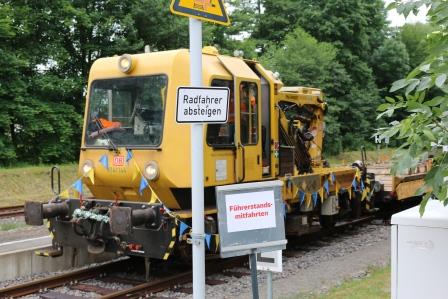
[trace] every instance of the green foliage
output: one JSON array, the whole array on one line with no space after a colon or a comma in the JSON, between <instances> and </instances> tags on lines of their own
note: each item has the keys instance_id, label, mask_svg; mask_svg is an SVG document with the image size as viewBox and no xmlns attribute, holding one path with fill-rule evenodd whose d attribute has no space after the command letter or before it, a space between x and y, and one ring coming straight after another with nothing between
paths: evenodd
<instances>
[{"instance_id":1,"label":"green foliage","mask_svg":"<svg viewBox=\"0 0 448 299\"><path fill-rule=\"evenodd\" d=\"M336 50L330 43L320 43L314 38L299 27L287 35L283 44L278 46L273 45L265 50L267 51L261 58L262 63L271 70L279 72L280 78L285 85L300 86L317 86L327 91L332 89L335 81L333 75L338 68L342 75L345 75L343 70L336 60ZM341 143L338 137L340 133L340 126L337 120L337 114L340 112L336 101L330 96L326 98L329 103L329 109L326 119L326 144L325 149L328 154L337 154L342 148Z\"/></svg>"},{"instance_id":2,"label":"green foliage","mask_svg":"<svg viewBox=\"0 0 448 299\"><path fill-rule=\"evenodd\" d=\"M272 46L267 49L266 53L260 60L269 68L274 71L278 71L281 75L281 79L285 85L321 86L327 80L329 80L331 67L335 63L336 51L334 47L328 43L320 43L314 38L299 27L294 31L287 35L282 45L278 46Z\"/></svg>"},{"instance_id":3,"label":"green foliage","mask_svg":"<svg viewBox=\"0 0 448 299\"><path fill-rule=\"evenodd\" d=\"M442 147L448 144L448 89L447 78L448 66L447 62L448 42L446 38L448 22L447 16L448 8L448 2L440 0L423 0L419 1L395 1L390 6L406 16L411 12L415 12L422 5L431 5L428 14L432 26L437 29L428 36L427 43L428 55L420 65L408 74L406 78L394 82L390 92L401 91L406 95L394 98L388 98L386 103L377 108L381 113L378 117L392 116L398 112L405 112L407 117L400 121L392 121L389 127L383 129L378 132L381 138L392 137L403 141L403 151L399 151L395 157L394 171L398 172L407 168L414 167L419 162L433 155L434 159L433 167L425 178L425 188L421 189L420 194L427 190L432 190L432 194L446 205L448 202L447 185L444 181L448 174L448 150ZM431 194L430 191L425 197L421 207L421 213L423 213L425 205Z\"/></svg>"},{"instance_id":4,"label":"green foliage","mask_svg":"<svg viewBox=\"0 0 448 299\"><path fill-rule=\"evenodd\" d=\"M412 70L423 62L428 55L427 35L434 31L435 31L434 27L430 24L415 23L417 24L406 24L401 28L398 36L405 45L409 56L409 64Z\"/></svg>"},{"instance_id":5,"label":"green foliage","mask_svg":"<svg viewBox=\"0 0 448 299\"><path fill-rule=\"evenodd\" d=\"M0 8L0 108L3 112L0 116L0 165L9 165L17 162L34 163L48 163L74 161L78 155L85 95L88 72L93 61L100 57L141 51L145 42L155 48L164 49L171 47L187 46L186 20L182 18L174 18L169 15L168 2L163 0L153 1L91 1L83 0L75 1L63 0L46 2L38 1L11 1L3 1ZM149 30L156 26L161 30Z\"/></svg>"},{"instance_id":6,"label":"green foliage","mask_svg":"<svg viewBox=\"0 0 448 299\"><path fill-rule=\"evenodd\" d=\"M145 44L150 46L154 50L156 49L160 51L181 48L187 48L189 40L188 35L188 18L178 17L173 17L169 9L170 1L156 0L144 0L142 1L128 1L129 3L136 2L133 6L131 15L134 21L138 36Z\"/></svg>"},{"instance_id":7,"label":"green foliage","mask_svg":"<svg viewBox=\"0 0 448 299\"><path fill-rule=\"evenodd\" d=\"M387 89L396 80L405 76L409 70L409 56L405 46L399 39L393 38L387 38L382 45L373 52L372 60L373 62L373 69L378 87L383 90Z\"/></svg>"},{"instance_id":8,"label":"green foliage","mask_svg":"<svg viewBox=\"0 0 448 299\"><path fill-rule=\"evenodd\" d=\"M76 0L38 1L6 0L0 4L0 127L0 166L16 163L50 163L76 160L78 152L88 72L93 62L100 57L140 52L147 43L153 51L188 47L188 19L171 15L169 8L170 1L160 0L98 1ZM388 38L383 0L227 0L233 26L227 27L204 23L204 45L217 46L221 53L233 55L235 50L242 50L246 59L259 58L275 71L279 71L285 84L306 85L322 88L326 94L329 107L326 118L326 132L325 145L327 153L336 153L347 148L357 148L371 136L372 124L380 124L374 118L374 109L379 103L379 90L404 74L407 62L403 45L395 38ZM401 82L408 89L422 89L429 85L444 86L446 77L440 77ZM406 28L398 35L409 51L418 52L427 46L412 48L413 38ZM416 55L411 61L419 60Z\"/></svg>"},{"instance_id":9,"label":"green foliage","mask_svg":"<svg viewBox=\"0 0 448 299\"><path fill-rule=\"evenodd\" d=\"M358 149L363 143L368 142L376 123L375 118L375 108L380 102L379 92L374 74L380 74L380 70L375 69L377 62L372 59L372 53L378 48L382 46L386 37L386 24L384 4L381 0L370 1L346 0L263 0L263 6L265 10L259 20L259 26L254 30L253 37L257 39L263 52L271 52L268 42L272 42L279 49L288 42L288 38L299 26L321 43L332 44L332 62L329 67L324 65L314 65L320 63L317 57L322 57L321 49L312 49L311 54L300 58L304 51L299 43L295 45L295 51L302 54L292 55L285 55L284 63L281 69L277 69L286 83L306 84L322 88L327 95L327 99L330 105L326 120L327 128L327 134L325 140L325 151L332 153L337 153L343 149ZM299 80L300 77L311 78L307 81ZM383 54L384 59L387 53L379 53L378 58ZM290 82L289 77L298 79ZM278 57L282 56L279 50ZM389 51L388 46L385 50Z\"/></svg>"}]
</instances>

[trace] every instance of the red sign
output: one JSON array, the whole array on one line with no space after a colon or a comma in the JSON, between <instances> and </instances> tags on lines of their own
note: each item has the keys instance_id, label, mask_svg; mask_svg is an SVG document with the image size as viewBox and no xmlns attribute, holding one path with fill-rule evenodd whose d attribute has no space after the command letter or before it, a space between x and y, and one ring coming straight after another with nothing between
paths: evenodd
<instances>
[{"instance_id":1,"label":"red sign","mask_svg":"<svg viewBox=\"0 0 448 299\"><path fill-rule=\"evenodd\" d=\"M113 161L113 165L116 166L124 166L125 162L125 157L123 156L114 156Z\"/></svg>"}]
</instances>

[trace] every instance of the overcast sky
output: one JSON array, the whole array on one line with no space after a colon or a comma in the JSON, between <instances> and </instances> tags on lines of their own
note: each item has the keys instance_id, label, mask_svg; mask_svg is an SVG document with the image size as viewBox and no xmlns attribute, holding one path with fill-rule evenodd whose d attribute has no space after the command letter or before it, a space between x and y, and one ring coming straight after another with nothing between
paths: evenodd
<instances>
[{"instance_id":1,"label":"overcast sky","mask_svg":"<svg viewBox=\"0 0 448 299\"><path fill-rule=\"evenodd\" d=\"M388 12L388 19L391 23L390 26L394 27L398 26L402 26L406 23L414 23L419 22L424 23L426 22L425 18L427 10L428 9L420 9L420 10L417 16L416 16L411 13L406 20L405 20L404 16L400 15L395 11L397 10L392 10ZM390 0L385 0L386 6L391 2L393 1Z\"/></svg>"}]
</instances>

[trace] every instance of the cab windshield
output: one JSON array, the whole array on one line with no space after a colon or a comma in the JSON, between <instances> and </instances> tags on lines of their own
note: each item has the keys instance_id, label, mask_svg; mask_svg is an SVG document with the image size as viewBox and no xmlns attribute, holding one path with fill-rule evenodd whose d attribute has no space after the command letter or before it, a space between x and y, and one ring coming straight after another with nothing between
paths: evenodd
<instances>
[{"instance_id":1,"label":"cab windshield","mask_svg":"<svg viewBox=\"0 0 448 299\"><path fill-rule=\"evenodd\" d=\"M93 82L90 93L87 128L85 141L87 146L157 146L161 144L162 135L164 108L164 104L166 96L167 84L167 77L164 75L153 75L155 76L99 80Z\"/></svg>"}]
</instances>

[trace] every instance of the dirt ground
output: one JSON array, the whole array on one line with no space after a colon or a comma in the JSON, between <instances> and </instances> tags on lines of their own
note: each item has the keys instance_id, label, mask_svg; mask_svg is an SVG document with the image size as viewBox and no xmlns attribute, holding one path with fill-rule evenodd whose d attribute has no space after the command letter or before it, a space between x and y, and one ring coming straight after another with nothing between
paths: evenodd
<instances>
[{"instance_id":1,"label":"dirt ground","mask_svg":"<svg viewBox=\"0 0 448 299\"><path fill-rule=\"evenodd\" d=\"M343 256L336 257L331 260L320 263L304 269L301 269L296 273L285 278L278 279L273 282L274 292L274 298L299 298L303 295L315 294L324 292L329 289L338 285L345 280L364 277L369 267L376 266L387 266L390 262L390 238L386 240L381 240L369 246L359 248L359 250ZM243 299L248 299L253 297L250 289L236 298ZM266 292L265 285L260 285L260 298L266 298Z\"/></svg>"}]
</instances>

